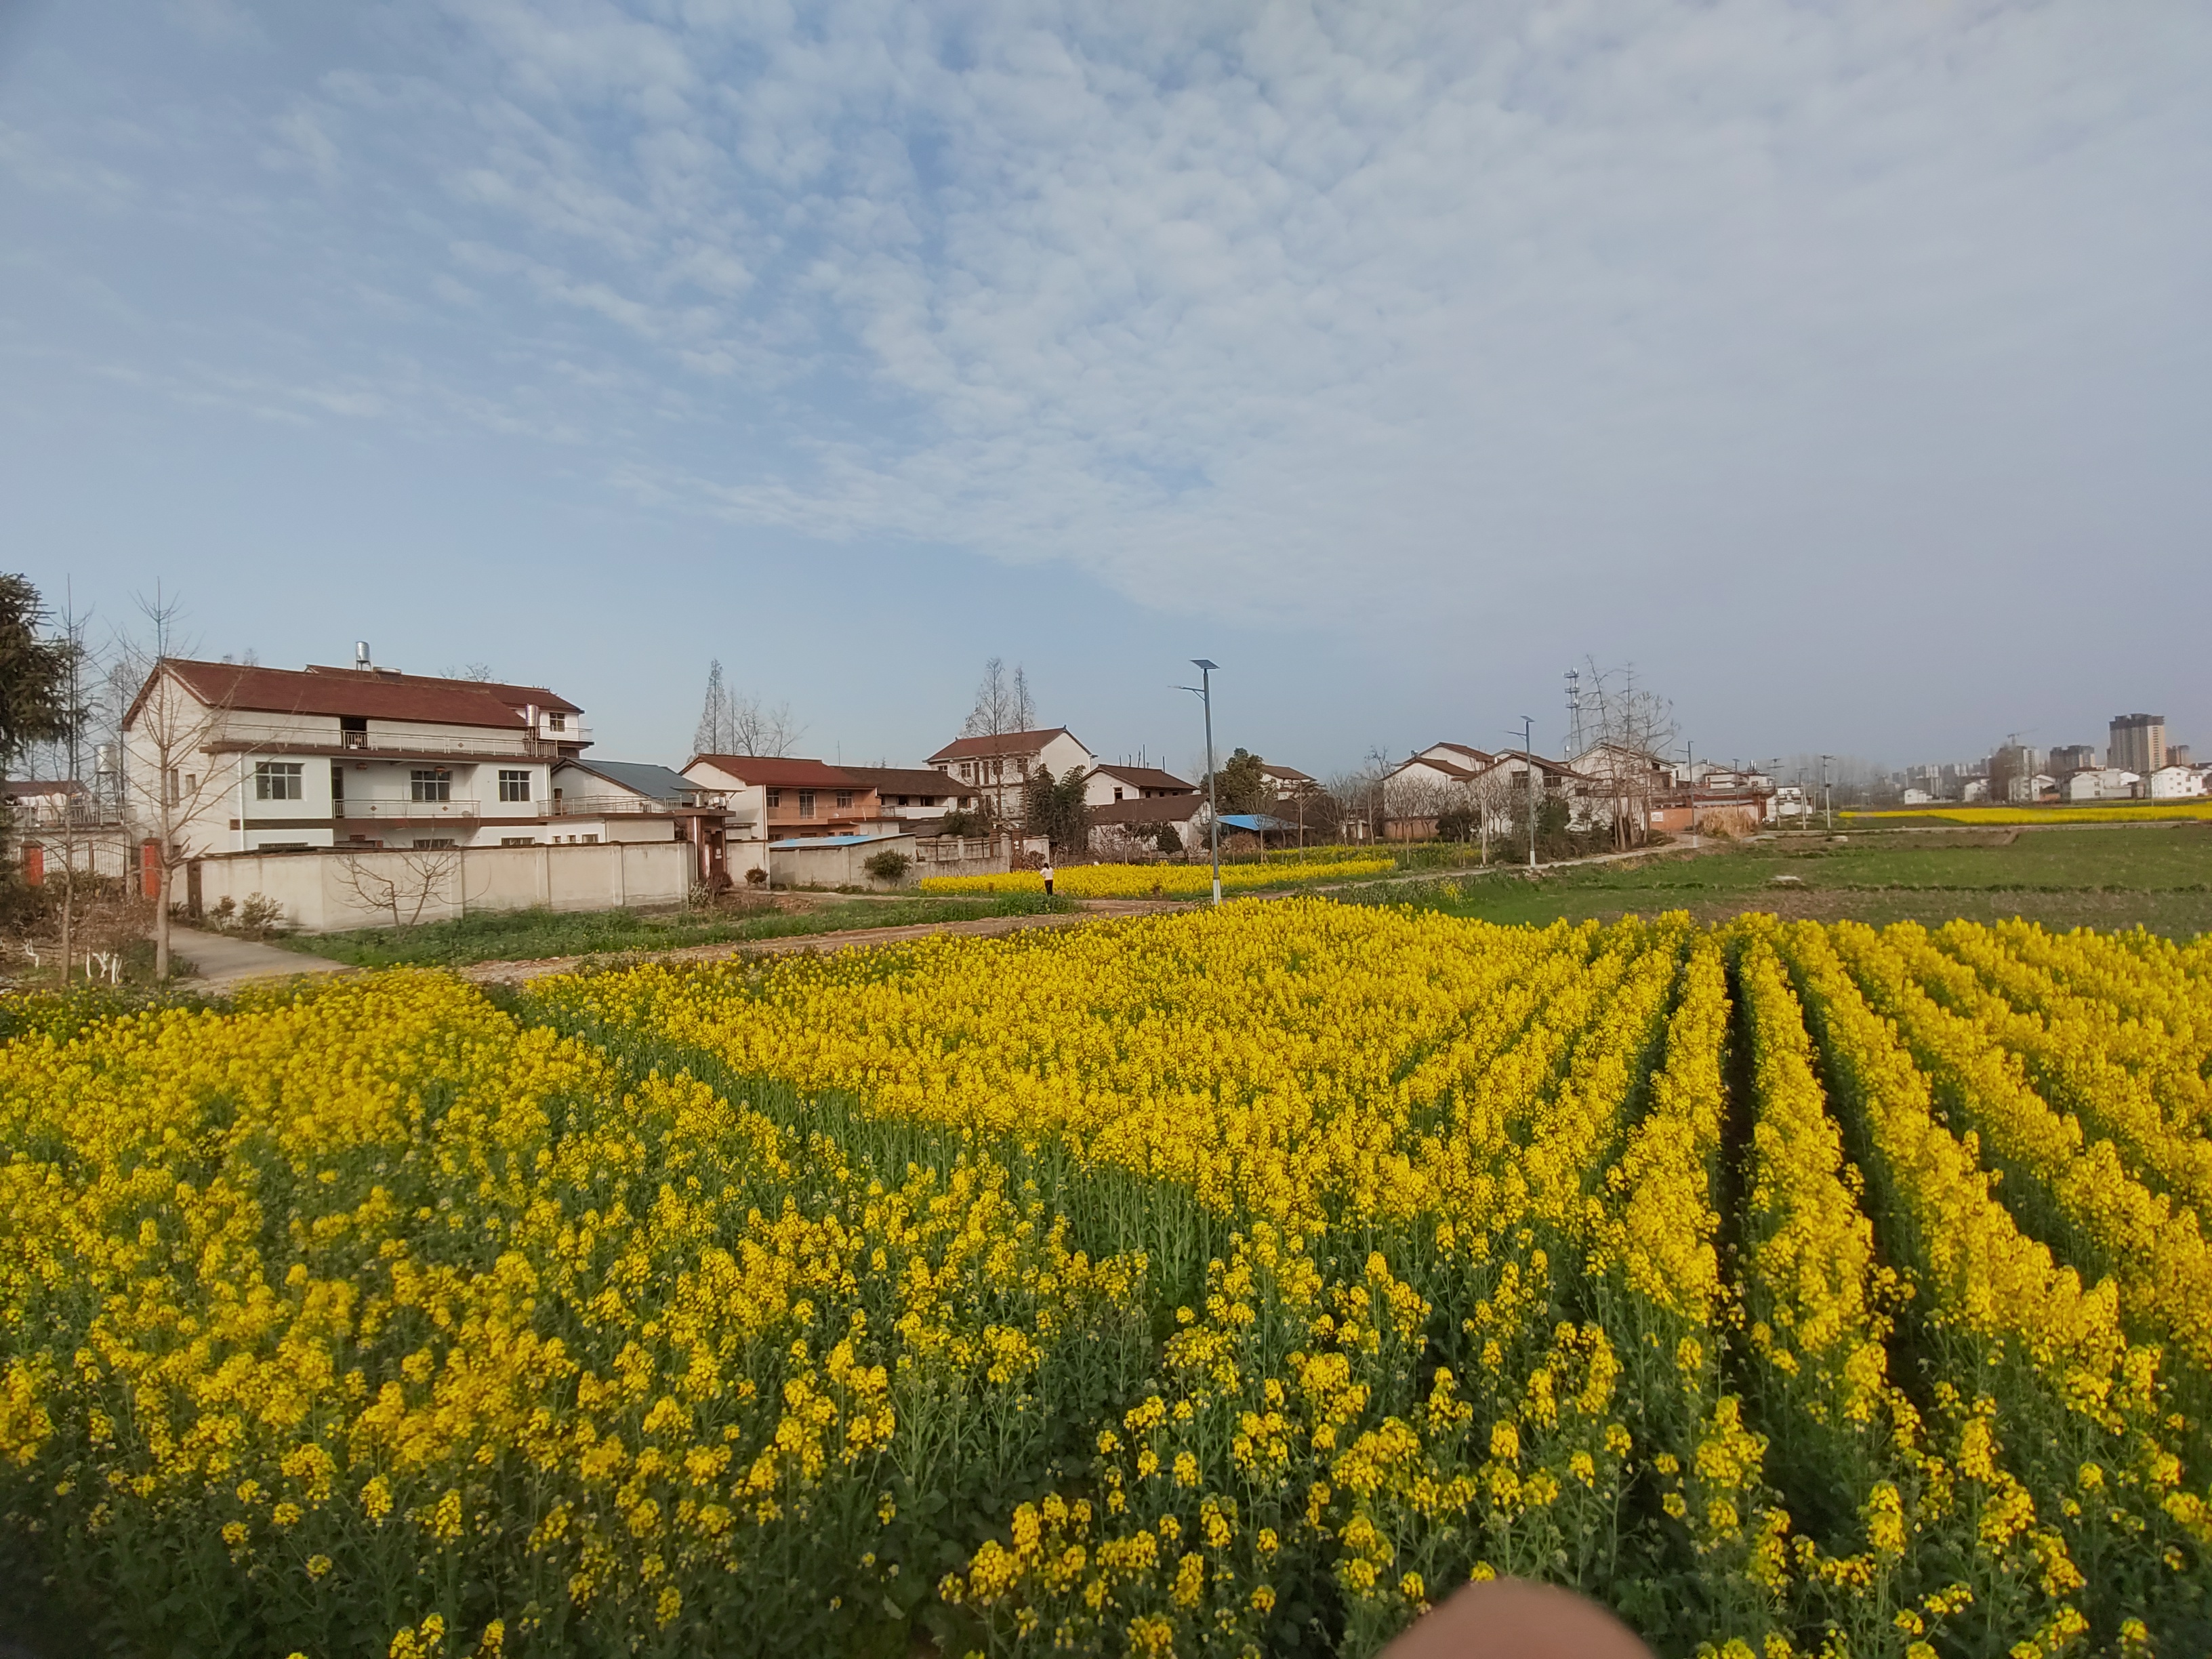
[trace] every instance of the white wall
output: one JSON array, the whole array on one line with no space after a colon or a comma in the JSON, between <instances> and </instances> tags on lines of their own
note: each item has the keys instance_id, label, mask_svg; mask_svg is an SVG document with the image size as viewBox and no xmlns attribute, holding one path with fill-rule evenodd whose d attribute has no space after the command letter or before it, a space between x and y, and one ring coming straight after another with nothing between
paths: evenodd
<instances>
[{"instance_id":1,"label":"white wall","mask_svg":"<svg viewBox=\"0 0 2212 1659\"><path fill-rule=\"evenodd\" d=\"M790 848L779 847L769 854L770 875L775 886L862 887L884 891L909 886L922 874L954 873L933 865L926 867L912 862L915 858L915 836L902 833L858 842ZM871 876L865 867L867 860L889 850L902 854L911 863L906 876L895 883Z\"/></svg>"},{"instance_id":2,"label":"white wall","mask_svg":"<svg viewBox=\"0 0 2212 1659\"><path fill-rule=\"evenodd\" d=\"M536 906L577 911L676 904L685 900L690 882L690 849L685 842L665 841L552 847L459 848L449 855L453 869L422 910L421 921ZM199 864L203 908L213 908L227 896L240 903L257 892L282 904L284 925L297 931L317 933L390 924L391 915L371 909L349 886L349 867L411 884L415 878L404 852L386 850L351 855L322 852L280 854L241 854L208 857Z\"/></svg>"}]
</instances>

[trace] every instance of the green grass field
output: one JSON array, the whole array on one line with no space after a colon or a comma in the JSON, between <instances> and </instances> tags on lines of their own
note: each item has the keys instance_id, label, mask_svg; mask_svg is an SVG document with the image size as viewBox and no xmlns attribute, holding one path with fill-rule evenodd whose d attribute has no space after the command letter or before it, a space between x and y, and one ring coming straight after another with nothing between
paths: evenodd
<instances>
[{"instance_id":1,"label":"green grass field","mask_svg":"<svg viewBox=\"0 0 2212 1659\"><path fill-rule=\"evenodd\" d=\"M1850 830L1841 842L1793 836L1700 855L1663 856L1632 864L1566 868L1533 882L1519 873L1467 874L1431 882L1377 884L1346 891L1346 899L1411 903L1501 922L1613 920L1626 913L1686 909L1704 921L1750 911L1772 911L1790 919L1942 921L1960 917L1984 922L2017 915L2053 928L2142 927L2178 939L2212 931L2212 824L2179 823L2141 826L1919 832Z\"/></svg>"},{"instance_id":2,"label":"green grass field","mask_svg":"<svg viewBox=\"0 0 2212 1659\"><path fill-rule=\"evenodd\" d=\"M841 899L801 911L557 912L538 909L491 913L422 925L409 930L373 929L294 937L276 941L292 949L368 969L414 963L455 966L475 963L663 951L693 945L785 938L915 924L1071 911L1073 902L1035 894L974 898Z\"/></svg>"}]
</instances>

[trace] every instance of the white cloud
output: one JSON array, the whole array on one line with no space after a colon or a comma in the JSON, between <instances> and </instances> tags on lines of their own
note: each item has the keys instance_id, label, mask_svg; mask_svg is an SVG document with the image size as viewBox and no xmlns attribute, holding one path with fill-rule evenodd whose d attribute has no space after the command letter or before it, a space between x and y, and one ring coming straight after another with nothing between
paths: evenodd
<instances>
[{"instance_id":1,"label":"white cloud","mask_svg":"<svg viewBox=\"0 0 2212 1659\"><path fill-rule=\"evenodd\" d=\"M436 295L458 334L439 349L395 341L427 368L402 392L359 363L325 374L390 420L467 420L593 442L621 488L830 538L890 536L1076 564L1150 601L1260 616L1430 623L1447 588L1498 608L1663 588L1668 572L1736 580L1774 557L1858 560L1873 578L1924 530L1989 548L2019 530L2075 434L2063 388L2118 374L2140 402L2167 396L2159 343L2191 317L2212 261L2198 191L2212 156L2212 15L2124 0L1816 9L1778 0L1535 0L1478 7L1009 3L957 11L856 0L806 8L715 0L426 0L391 9L389 52L321 71L313 100L289 92L269 125L333 198L284 231L334 260L383 264L378 291ZM18 172L54 168L20 137L0 136Z\"/></svg>"}]
</instances>

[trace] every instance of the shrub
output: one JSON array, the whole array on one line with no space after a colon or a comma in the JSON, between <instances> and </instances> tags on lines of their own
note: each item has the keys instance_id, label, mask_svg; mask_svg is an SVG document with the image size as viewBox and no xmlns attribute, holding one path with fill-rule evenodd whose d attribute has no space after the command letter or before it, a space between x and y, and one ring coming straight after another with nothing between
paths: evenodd
<instances>
[{"instance_id":1,"label":"shrub","mask_svg":"<svg viewBox=\"0 0 2212 1659\"><path fill-rule=\"evenodd\" d=\"M886 849L866 859L863 868L872 877L879 880L895 883L902 879L912 866L912 860L907 854L896 849Z\"/></svg>"}]
</instances>

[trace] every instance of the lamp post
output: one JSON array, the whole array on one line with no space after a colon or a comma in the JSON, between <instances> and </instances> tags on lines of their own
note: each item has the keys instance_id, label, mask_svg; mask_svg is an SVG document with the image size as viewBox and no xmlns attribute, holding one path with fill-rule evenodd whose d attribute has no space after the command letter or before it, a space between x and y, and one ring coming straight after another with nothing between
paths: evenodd
<instances>
[{"instance_id":1,"label":"lamp post","mask_svg":"<svg viewBox=\"0 0 2212 1659\"><path fill-rule=\"evenodd\" d=\"M1686 741L1686 745L1690 795L1690 833L1692 845L1696 845L1698 837L1697 797L1697 779L1695 770L1693 741Z\"/></svg>"},{"instance_id":2,"label":"lamp post","mask_svg":"<svg viewBox=\"0 0 2212 1659\"><path fill-rule=\"evenodd\" d=\"M1209 805L1209 822L1212 875L1212 890L1213 905L1219 906L1221 900L1218 782L1211 725L1210 674L1219 666L1206 659L1191 659L1201 671L1201 687L1178 687L1201 697L1204 711Z\"/></svg>"}]
</instances>

